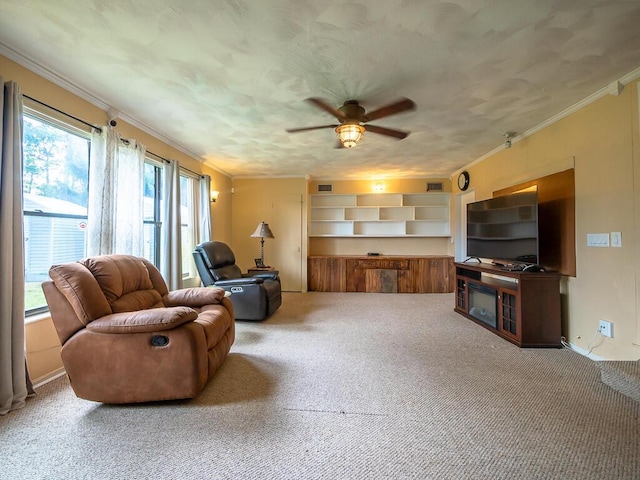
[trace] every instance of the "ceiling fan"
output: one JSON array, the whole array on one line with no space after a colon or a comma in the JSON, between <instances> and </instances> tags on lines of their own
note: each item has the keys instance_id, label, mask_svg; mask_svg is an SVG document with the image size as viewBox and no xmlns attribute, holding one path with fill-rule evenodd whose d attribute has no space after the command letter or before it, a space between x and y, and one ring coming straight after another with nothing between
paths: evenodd
<instances>
[{"instance_id":1,"label":"ceiling fan","mask_svg":"<svg viewBox=\"0 0 640 480\"><path fill-rule=\"evenodd\" d=\"M410 134L407 132L368 124L368 122L409 110L415 109L416 105L412 100L405 98L368 113L356 100L348 100L340 107L336 109L321 99L312 97L305 100L339 119L340 124L335 124L301 128L287 129L286 131L290 133L306 131L327 128L334 128L340 140L340 147L352 148L361 140L365 131L389 136L399 139L404 139Z\"/></svg>"}]
</instances>

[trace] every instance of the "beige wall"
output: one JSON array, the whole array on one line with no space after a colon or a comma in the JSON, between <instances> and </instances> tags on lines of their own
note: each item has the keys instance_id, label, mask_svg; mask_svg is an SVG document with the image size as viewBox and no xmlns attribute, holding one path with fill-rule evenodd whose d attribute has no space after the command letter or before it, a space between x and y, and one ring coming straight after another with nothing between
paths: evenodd
<instances>
[{"instance_id":1,"label":"beige wall","mask_svg":"<svg viewBox=\"0 0 640 480\"><path fill-rule=\"evenodd\" d=\"M283 291L306 291L306 195L307 183L304 178L274 178L254 179L246 178L233 180L232 233L231 247L234 252L238 265L245 271L254 264L254 259L260 257L260 239L250 237L262 220L269 224L275 238L265 240L264 249L265 263L279 269Z\"/></svg>"},{"instance_id":2,"label":"beige wall","mask_svg":"<svg viewBox=\"0 0 640 480\"><path fill-rule=\"evenodd\" d=\"M376 252L382 255L453 255L453 246L451 238L438 237L430 238L423 237L419 238L333 238L311 237L309 241L309 255L365 255L369 252Z\"/></svg>"},{"instance_id":3,"label":"beige wall","mask_svg":"<svg viewBox=\"0 0 640 480\"><path fill-rule=\"evenodd\" d=\"M495 190L552 173L575 167L576 208L576 249L577 277L564 279L565 315L563 333L571 344L587 352L591 349L594 356L612 360L634 360L640 357L640 344L636 278L640 272L638 243L639 239L637 207L639 203L638 106L637 85L627 85L620 96L608 95L567 117L481 162L468 168L471 177L470 188L476 190L476 201L490 197ZM586 246L586 233L608 233L622 231L622 248L599 248ZM600 318L614 322L614 338L610 339L595 335Z\"/></svg>"},{"instance_id":4,"label":"beige wall","mask_svg":"<svg viewBox=\"0 0 640 480\"><path fill-rule=\"evenodd\" d=\"M162 157L178 160L181 165L197 173L211 175L212 188L221 192L217 202L212 205L212 229L217 238L231 241L231 179L225 175L176 149L147 133L119 119L116 128L125 138L133 138L145 144L148 150ZM38 100L90 123L98 125L105 125L109 119L107 112L4 57L0 55L0 73L4 81L13 80L19 84L23 93ZM26 336L27 356L31 377L36 382L56 373L62 366L59 354L60 345L50 317L45 316L29 322L26 326ZM43 109L42 111L53 116L58 116L61 120L72 123L68 118ZM28 103L36 108L36 104Z\"/></svg>"},{"instance_id":5,"label":"beige wall","mask_svg":"<svg viewBox=\"0 0 640 480\"><path fill-rule=\"evenodd\" d=\"M52 321L49 316L42 316L41 319L27 323L25 327L27 358L30 377L35 384L64 370L60 356L60 343Z\"/></svg>"}]
</instances>

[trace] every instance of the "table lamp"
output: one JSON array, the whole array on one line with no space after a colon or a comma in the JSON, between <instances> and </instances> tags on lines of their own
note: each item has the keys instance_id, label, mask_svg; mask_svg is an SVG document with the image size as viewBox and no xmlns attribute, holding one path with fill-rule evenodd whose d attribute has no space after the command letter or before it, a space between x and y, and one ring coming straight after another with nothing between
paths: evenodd
<instances>
[{"instance_id":1,"label":"table lamp","mask_svg":"<svg viewBox=\"0 0 640 480\"><path fill-rule=\"evenodd\" d=\"M256 229L250 237L260 238L261 244L261 250L260 265L255 265L258 267L265 267L264 260L264 238L275 238L268 224L264 222L258 224Z\"/></svg>"}]
</instances>

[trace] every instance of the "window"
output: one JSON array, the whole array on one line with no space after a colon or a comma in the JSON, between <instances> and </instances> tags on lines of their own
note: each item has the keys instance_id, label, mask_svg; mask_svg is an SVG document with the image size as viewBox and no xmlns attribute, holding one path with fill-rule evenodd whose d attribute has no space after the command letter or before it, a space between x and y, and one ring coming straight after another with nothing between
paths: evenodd
<instances>
[{"instance_id":1,"label":"window","mask_svg":"<svg viewBox=\"0 0 640 480\"><path fill-rule=\"evenodd\" d=\"M162 197L163 187L163 171L164 165L160 162L147 158L144 169L144 235L145 247L144 256L160 268L160 261L163 231L164 201ZM180 178L180 206L181 228L181 265L183 279L194 278L198 276L192 255L199 238L198 228L199 222L199 185L200 177L188 171L181 171Z\"/></svg>"},{"instance_id":2,"label":"window","mask_svg":"<svg viewBox=\"0 0 640 480\"><path fill-rule=\"evenodd\" d=\"M156 267L160 267L160 251L161 247L162 219L161 215L162 209L161 199L162 195L162 165L152 160L146 159L144 167L144 183L143 187L144 203L144 257L153 263Z\"/></svg>"},{"instance_id":3,"label":"window","mask_svg":"<svg viewBox=\"0 0 640 480\"><path fill-rule=\"evenodd\" d=\"M38 313L48 309L40 284L49 278L48 271L51 265L78 260L86 255L86 237L88 190L88 176L90 141L87 133L39 115L29 110L24 115L23 142L24 249L25 253L25 310L27 315Z\"/></svg>"},{"instance_id":4,"label":"window","mask_svg":"<svg viewBox=\"0 0 640 480\"><path fill-rule=\"evenodd\" d=\"M27 108L24 117L23 155L24 159L23 181L24 215L25 285L25 312L27 316L46 311L47 305L40 284L49 278L48 272L51 265L76 261L86 257L86 237L89 178L89 156L91 143L89 133ZM144 167L144 257L159 267L163 233L163 163L147 158ZM198 240L198 215L199 176L190 173L181 173L180 180L181 199L182 269L184 278L194 278L198 275L191 255Z\"/></svg>"},{"instance_id":5,"label":"window","mask_svg":"<svg viewBox=\"0 0 640 480\"><path fill-rule=\"evenodd\" d=\"M198 179L186 175L180 174L181 232L181 239L182 243L181 247L182 259L182 274L183 278L191 278L197 276L195 264L192 256L196 243L197 206Z\"/></svg>"}]
</instances>

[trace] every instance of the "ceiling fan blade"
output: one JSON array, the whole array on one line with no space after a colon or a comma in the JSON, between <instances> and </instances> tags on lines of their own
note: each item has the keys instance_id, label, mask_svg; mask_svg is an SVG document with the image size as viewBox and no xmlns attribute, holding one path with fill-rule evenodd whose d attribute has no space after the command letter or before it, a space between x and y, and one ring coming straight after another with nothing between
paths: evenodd
<instances>
[{"instance_id":1,"label":"ceiling fan blade","mask_svg":"<svg viewBox=\"0 0 640 480\"><path fill-rule=\"evenodd\" d=\"M365 127L366 131L394 137L398 139L403 139L407 137L410 132L406 132L398 130L366 124Z\"/></svg>"},{"instance_id":2,"label":"ceiling fan blade","mask_svg":"<svg viewBox=\"0 0 640 480\"><path fill-rule=\"evenodd\" d=\"M405 98L394 103L378 109L371 112L366 113L367 122L378 119L405 111L415 109L416 105L413 101L407 98Z\"/></svg>"},{"instance_id":3,"label":"ceiling fan blade","mask_svg":"<svg viewBox=\"0 0 640 480\"><path fill-rule=\"evenodd\" d=\"M342 122L347 119L344 114L338 110L332 107L323 100L315 97L311 97L306 99L306 101L311 103L320 108L324 110L332 115Z\"/></svg>"},{"instance_id":4,"label":"ceiling fan blade","mask_svg":"<svg viewBox=\"0 0 640 480\"><path fill-rule=\"evenodd\" d=\"M328 125L309 127L297 128L291 129L289 129L285 130L289 133L292 133L306 131L321 129L328 128L335 128L339 125Z\"/></svg>"}]
</instances>

